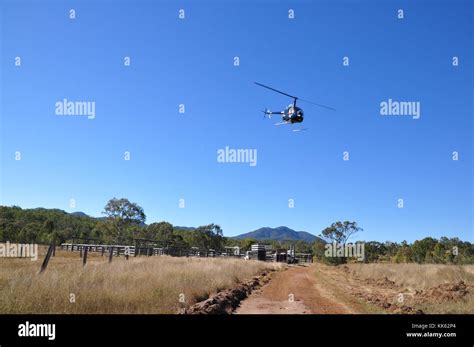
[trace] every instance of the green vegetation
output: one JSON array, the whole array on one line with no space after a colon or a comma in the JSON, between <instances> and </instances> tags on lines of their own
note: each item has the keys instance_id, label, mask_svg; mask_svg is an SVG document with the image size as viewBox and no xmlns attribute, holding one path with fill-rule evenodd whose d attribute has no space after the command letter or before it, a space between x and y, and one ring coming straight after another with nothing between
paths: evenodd
<instances>
[{"instance_id":1,"label":"green vegetation","mask_svg":"<svg viewBox=\"0 0 474 347\"><path fill-rule=\"evenodd\" d=\"M334 223L330 226L326 228L322 231L321 238L328 243L346 244L351 236L364 229L358 227L357 222L351 222L347 221L341 222L339 221ZM316 258L325 263L335 265L342 264L346 263L348 259L344 257L325 257L325 244L316 242L313 247L313 253Z\"/></svg>"},{"instance_id":2,"label":"green vegetation","mask_svg":"<svg viewBox=\"0 0 474 347\"><path fill-rule=\"evenodd\" d=\"M395 263L444 264L474 264L474 244L466 241L462 241L458 238L452 238L442 237L438 240L430 237L428 237L410 244L405 241L398 243L389 241L383 242L372 241L364 243L365 251L365 263L391 262ZM314 243L312 247L314 258L328 264L341 264L349 261L349 259L341 258L328 258L324 256L325 249L325 245L321 243Z\"/></svg>"},{"instance_id":3,"label":"green vegetation","mask_svg":"<svg viewBox=\"0 0 474 347\"><path fill-rule=\"evenodd\" d=\"M409 244L405 241L399 243L387 241L383 243L375 241L364 242L365 263L381 262L410 263L462 264L474 264L474 245L469 242L464 242L457 238L452 238L442 237L438 240L431 237L427 237ZM354 222L346 221L333 223L331 226L323 230L321 237L330 243L334 242L346 244L351 235L363 230ZM327 264L339 264L346 263L349 259L341 257L325 257L325 244L317 242L313 244L312 250L315 258Z\"/></svg>"},{"instance_id":4,"label":"green vegetation","mask_svg":"<svg viewBox=\"0 0 474 347\"><path fill-rule=\"evenodd\" d=\"M100 218L95 218L82 214L70 214L58 209L46 209L42 208L30 209L22 209L16 206L10 207L0 206L0 240L14 242L48 244L54 241L58 244L77 238L86 238L97 239L97 243L110 244L132 244L134 238L157 240L170 247L198 247L204 249L223 249L226 241L220 226L213 224L202 226L192 230L179 230L167 222L153 223L149 225L145 224L146 216L142 208L138 205L126 199L117 199L113 198L106 205L103 212L106 217Z\"/></svg>"},{"instance_id":5,"label":"green vegetation","mask_svg":"<svg viewBox=\"0 0 474 347\"><path fill-rule=\"evenodd\" d=\"M312 253L316 259L327 263L336 264L345 262L349 259L324 257L325 243L319 240L311 244L302 240L296 241L263 240L227 238L223 236L223 232L219 225L211 224L192 229L176 227L166 221L145 225L146 215L140 206L126 199L113 199L107 202L103 212L105 217L95 218L79 213L70 214L58 209L22 209L16 206L10 207L0 205L0 240L14 242L48 244L54 241L58 244L69 241L73 238L92 238L103 244L132 244L134 238L140 238L160 241L166 246L180 248L192 248L223 250L225 246L239 246L242 252L249 250L251 245L258 242L272 245L274 249L279 248L288 249L291 243L298 253ZM405 241L399 243L387 241L383 243L375 241L365 242L365 262L428 263L451 264L474 264L474 244L454 238L441 237L439 240L428 237L410 244ZM335 222L322 231L321 237L327 242L346 243L351 235L362 230L355 222Z\"/></svg>"},{"instance_id":6,"label":"green vegetation","mask_svg":"<svg viewBox=\"0 0 474 347\"><path fill-rule=\"evenodd\" d=\"M373 241L365 244L365 250L368 263L369 262L386 261L390 261L398 263L409 263L413 262L420 263L451 264L474 264L474 244L462 241L458 238L452 238L442 237L438 240L431 237L427 237L421 240L418 240L411 244L404 241L400 243L389 242L381 243Z\"/></svg>"}]
</instances>

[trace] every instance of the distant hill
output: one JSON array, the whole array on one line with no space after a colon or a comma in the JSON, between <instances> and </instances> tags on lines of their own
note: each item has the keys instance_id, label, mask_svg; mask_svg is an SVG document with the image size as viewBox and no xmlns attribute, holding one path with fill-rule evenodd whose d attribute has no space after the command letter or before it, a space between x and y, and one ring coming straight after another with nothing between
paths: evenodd
<instances>
[{"instance_id":1,"label":"distant hill","mask_svg":"<svg viewBox=\"0 0 474 347\"><path fill-rule=\"evenodd\" d=\"M236 236L233 238L240 239L246 239L250 238L258 240L275 240L279 241L288 240L298 240L312 243L318 240L323 241L319 237L304 231L296 231L292 229L285 226L281 226L276 228L267 227L263 227L253 231Z\"/></svg>"},{"instance_id":2,"label":"distant hill","mask_svg":"<svg viewBox=\"0 0 474 347\"><path fill-rule=\"evenodd\" d=\"M90 216L83 212L79 211L77 212L73 212L69 214L80 217L90 217ZM93 218L92 216L91 218Z\"/></svg>"},{"instance_id":3,"label":"distant hill","mask_svg":"<svg viewBox=\"0 0 474 347\"><path fill-rule=\"evenodd\" d=\"M174 226L175 231L176 230L179 230L192 231L197 229L194 227L178 226Z\"/></svg>"},{"instance_id":4,"label":"distant hill","mask_svg":"<svg viewBox=\"0 0 474 347\"><path fill-rule=\"evenodd\" d=\"M97 220L106 220L107 218L106 216L96 217L89 216L89 215L81 211L76 211L78 212L73 212L68 214L72 215L78 217L86 217L91 218ZM179 230L192 231L197 229L194 227L178 226L174 226L175 231L176 230ZM147 224L145 223L140 223L140 226L147 226ZM69 213L66 212L61 210L57 210L63 213L67 214Z\"/></svg>"}]
</instances>

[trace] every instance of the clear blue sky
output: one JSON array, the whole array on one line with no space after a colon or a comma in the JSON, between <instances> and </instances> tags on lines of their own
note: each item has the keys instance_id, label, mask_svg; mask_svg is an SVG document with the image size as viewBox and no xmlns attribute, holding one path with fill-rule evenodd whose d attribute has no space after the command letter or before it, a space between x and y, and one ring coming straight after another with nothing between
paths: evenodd
<instances>
[{"instance_id":1,"label":"clear blue sky","mask_svg":"<svg viewBox=\"0 0 474 347\"><path fill-rule=\"evenodd\" d=\"M194 226L218 222L226 235L234 235L265 226L286 226L316 234L336 220L356 220L364 230L359 239L396 241L445 236L473 241L472 135L473 99L473 4L468 1L346 1L342 2L256 1L197 2L105 1L68 2L62 1L3 1L1 12L1 204L65 209L99 216L109 198L122 196L140 204L147 214L147 223L165 220L177 225ZM254 85L255 80L337 109L336 113L304 103L306 132L295 133L287 126L275 127L276 119L264 120L260 111L266 107L277 111L292 100ZM55 116L55 102L64 99L96 102L96 118ZM379 103L388 99L421 102L421 118L381 116ZM217 150L225 147L258 149L257 165L217 163ZM185 8L186 20L178 20L178 9ZM131 67L123 66L123 56L131 56ZM68 19L69 8L76 9L76 20ZM288 8L295 9L295 20L287 19ZM396 19L399 7L405 11L405 20ZM178 104L185 103L186 114L178 114ZM16 55L22 58L21 68L13 66ZM459 56L459 67L452 67L452 56ZM131 151L131 161L123 161L123 152ZM459 151L460 161L451 160L452 151ZM341 65L344 55L350 58L350 67ZM240 57L240 67L233 67L233 56ZM342 152L349 151L350 161L342 161ZM405 208L397 208L398 198L404 198ZM295 208L287 208L289 198L295 199ZM76 208L69 208L69 198L76 199ZM21 151L22 161L15 161L15 151ZM178 201L185 198L186 207L180 210Z\"/></svg>"}]
</instances>

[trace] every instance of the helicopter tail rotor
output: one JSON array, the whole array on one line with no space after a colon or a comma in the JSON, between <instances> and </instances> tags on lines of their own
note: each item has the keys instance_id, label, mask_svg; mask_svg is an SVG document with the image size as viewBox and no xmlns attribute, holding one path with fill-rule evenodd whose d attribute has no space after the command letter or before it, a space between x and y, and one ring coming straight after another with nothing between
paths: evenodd
<instances>
[{"instance_id":1,"label":"helicopter tail rotor","mask_svg":"<svg viewBox=\"0 0 474 347\"><path fill-rule=\"evenodd\" d=\"M272 112L268 109L266 109L262 111L264 114L264 118L269 117L267 118L271 118L272 114Z\"/></svg>"}]
</instances>

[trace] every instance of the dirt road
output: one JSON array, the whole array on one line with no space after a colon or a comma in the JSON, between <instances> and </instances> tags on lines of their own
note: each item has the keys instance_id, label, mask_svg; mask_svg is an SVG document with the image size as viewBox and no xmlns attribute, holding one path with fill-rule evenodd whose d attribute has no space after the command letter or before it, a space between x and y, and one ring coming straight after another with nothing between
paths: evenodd
<instances>
[{"instance_id":1,"label":"dirt road","mask_svg":"<svg viewBox=\"0 0 474 347\"><path fill-rule=\"evenodd\" d=\"M315 263L307 266L291 266L286 270L273 273L266 284L255 291L246 299L242 301L234 313L241 314L336 314L378 313L414 314L421 313L472 313L474 305L474 282L469 267L457 268L441 265L395 264L349 264L336 267Z\"/></svg>"},{"instance_id":2,"label":"dirt road","mask_svg":"<svg viewBox=\"0 0 474 347\"><path fill-rule=\"evenodd\" d=\"M247 299L242 302L240 306L234 313L239 314L325 314L360 313L357 307L349 302L344 302L340 297L336 298L334 293L327 285L323 279L319 277L314 266L292 266L288 270L279 272L274 275L269 283L251 294Z\"/></svg>"}]
</instances>

